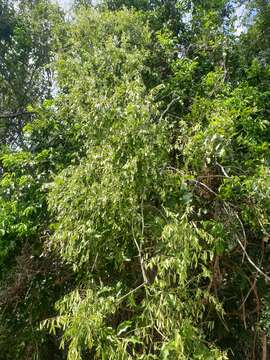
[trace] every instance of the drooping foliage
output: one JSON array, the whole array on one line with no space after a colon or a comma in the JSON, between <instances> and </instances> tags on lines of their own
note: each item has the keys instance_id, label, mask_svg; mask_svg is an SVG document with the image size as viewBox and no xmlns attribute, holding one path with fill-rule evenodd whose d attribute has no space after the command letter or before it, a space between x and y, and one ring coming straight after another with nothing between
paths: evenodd
<instances>
[{"instance_id":1,"label":"drooping foliage","mask_svg":"<svg viewBox=\"0 0 270 360\"><path fill-rule=\"evenodd\" d=\"M269 250L270 195L269 190L269 103L270 97L269 40L269 2L264 0L248 2L216 1L105 1L93 6L90 1L75 2L72 15L64 19L48 1L22 2L18 9L2 1L5 22L1 29L4 45L10 40L14 54L7 50L10 79L30 79L32 62L38 70L33 77L34 89L25 91L23 104L17 105L11 93L0 93L9 111L25 111L32 120L21 123L17 115L13 119L15 124L20 123L20 143L14 142L15 130L9 128L1 151L0 206L0 257L1 279L0 306L1 314L0 343L5 359L64 359L73 360L96 359L266 359L269 354ZM17 32L24 27L30 39L26 52L25 42L16 40ZM49 92L47 69L53 74L53 92ZM38 43L34 40L45 23L47 27ZM31 9L29 17L20 16L25 6ZM48 24L45 18L49 12L51 19ZM25 63L18 59L25 53Z\"/></svg>"}]
</instances>

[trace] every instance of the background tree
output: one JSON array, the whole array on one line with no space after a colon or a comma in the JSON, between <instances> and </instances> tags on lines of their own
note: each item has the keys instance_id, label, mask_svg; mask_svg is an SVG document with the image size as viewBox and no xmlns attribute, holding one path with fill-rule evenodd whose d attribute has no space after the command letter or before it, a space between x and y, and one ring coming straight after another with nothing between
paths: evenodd
<instances>
[{"instance_id":1,"label":"background tree","mask_svg":"<svg viewBox=\"0 0 270 360\"><path fill-rule=\"evenodd\" d=\"M56 28L62 16L58 7L46 0L26 1L20 1L16 4L7 0L1 0L0 7L1 27L0 74L1 78L0 99L1 143L2 144L15 147L25 147L22 138L22 130L25 124L31 120L31 115L27 110L27 105L33 105L51 97L51 93L54 85L53 80L51 63L55 53L56 45L55 40Z\"/></svg>"},{"instance_id":2,"label":"background tree","mask_svg":"<svg viewBox=\"0 0 270 360\"><path fill-rule=\"evenodd\" d=\"M49 155L58 151L51 151L55 143L51 130L49 135L48 129L52 127L53 121L44 123L37 107L46 99L51 99L54 88L52 63L57 45L63 38L56 39L59 24L64 21L62 11L50 1L41 1L0 2L0 36L1 40L0 59L0 121L1 125L0 144L0 253L0 300L1 316L0 337L1 359L8 359L53 358L58 359L59 354L57 340L39 330L39 322L50 314L55 300L59 294L59 289L64 281L61 274L62 266L57 257L43 257L43 243L48 234L48 215L46 209L45 192L41 188L51 175L53 160ZM38 124L30 140L31 124L39 116ZM28 134L23 130L28 125ZM56 143L61 145L59 138Z\"/></svg>"}]
</instances>

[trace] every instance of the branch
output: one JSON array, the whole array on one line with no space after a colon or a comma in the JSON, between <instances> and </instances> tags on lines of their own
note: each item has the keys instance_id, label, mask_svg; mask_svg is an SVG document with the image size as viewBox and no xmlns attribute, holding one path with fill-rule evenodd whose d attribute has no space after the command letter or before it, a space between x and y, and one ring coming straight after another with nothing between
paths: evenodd
<instances>
[{"instance_id":1,"label":"branch","mask_svg":"<svg viewBox=\"0 0 270 360\"><path fill-rule=\"evenodd\" d=\"M179 100L180 100L180 97L179 96L173 99L172 100L168 105L166 109L164 110L159 119L159 121L163 119L163 118L173 105Z\"/></svg>"},{"instance_id":2,"label":"branch","mask_svg":"<svg viewBox=\"0 0 270 360\"><path fill-rule=\"evenodd\" d=\"M225 204L230 205L230 207L238 209L236 208L238 207L230 202L224 200L220 198L219 194L214 191L209 187L205 184L197 180L187 179L186 182L189 186L189 184L193 184L198 185L206 189L206 190L214 195Z\"/></svg>"},{"instance_id":3,"label":"branch","mask_svg":"<svg viewBox=\"0 0 270 360\"><path fill-rule=\"evenodd\" d=\"M248 254L245 247L236 234L236 239L248 261L257 271L260 274L269 282L270 282L270 277L261 270L253 261ZM246 238L245 230L242 229L244 229L243 224L240 219L238 215L235 211L231 210L234 215L240 224L243 232L244 240L246 241L245 236ZM225 208L228 207L228 203L224 202L224 207L225 211L229 214L228 209Z\"/></svg>"},{"instance_id":4,"label":"branch","mask_svg":"<svg viewBox=\"0 0 270 360\"><path fill-rule=\"evenodd\" d=\"M143 284L149 284L149 283L145 270L144 266L144 262L142 252L140 247L136 239L134 232L133 225L132 226L133 239L138 251L138 253L140 264L142 274L144 282Z\"/></svg>"},{"instance_id":5,"label":"branch","mask_svg":"<svg viewBox=\"0 0 270 360\"><path fill-rule=\"evenodd\" d=\"M226 212L230 215L228 211L228 207L240 224L242 231L245 245L244 246L240 239L236 235L236 239L241 248L243 252L243 255L246 256L246 257L248 261L257 271L260 274L269 282L270 282L270 277L261 270L253 261L248 254L246 250L247 242L247 238L244 226L240 218L236 212L236 211L230 208L233 207L233 204L223 200L224 208ZM187 183L192 184L199 185L203 187L208 191L214 195L218 197L218 194L215 192L213 190L203 183L197 180L187 180ZM226 172L225 172L224 176L227 176Z\"/></svg>"},{"instance_id":6,"label":"branch","mask_svg":"<svg viewBox=\"0 0 270 360\"><path fill-rule=\"evenodd\" d=\"M0 114L0 118L15 118L22 115L29 115L33 113L31 112L30 112L22 110L23 111L19 111L14 113L6 113Z\"/></svg>"},{"instance_id":7,"label":"branch","mask_svg":"<svg viewBox=\"0 0 270 360\"><path fill-rule=\"evenodd\" d=\"M244 257L246 253L247 242L247 238L244 226L240 218L236 212L235 211L235 215L239 222L242 230L244 240L244 244L245 252L243 253L242 264L244 261Z\"/></svg>"},{"instance_id":8,"label":"branch","mask_svg":"<svg viewBox=\"0 0 270 360\"><path fill-rule=\"evenodd\" d=\"M98 252L95 257L93 265L92 264L91 272L93 272L95 268L99 254Z\"/></svg>"},{"instance_id":9,"label":"branch","mask_svg":"<svg viewBox=\"0 0 270 360\"><path fill-rule=\"evenodd\" d=\"M187 182L188 184L192 184L199 185L204 188L209 192L216 196L217 197L219 197L219 195L209 187L205 184L197 180L188 179Z\"/></svg>"},{"instance_id":10,"label":"branch","mask_svg":"<svg viewBox=\"0 0 270 360\"><path fill-rule=\"evenodd\" d=\"M226 178L231 178L227 173L225 170L225 169L222 165L217 162L215 163L219 166Z\"/></svg>"},{"instance_id":11,"label":"branch","mask_svg":"<svg viewBox=\"0 0 270 360\"><path fill-rule=\"evenodd\" d=\"M259 273L269 282L270 282L270 277L267 275L259 268L257 266L252 260L247 253L245 248L241 241L240 241L238 237L236 237L236 239L238 243L242 249L242 250L244 253L248 261L257 271Z\"/></svg>"},{"instance_id":12,"label":"branch","mask_svg":"<svg viewBox=\"0 0 270 360\"><path fill-rule=\"evenodd\" d=\"M134 229L133 222L133 218L132 220L132 231L133 239L138 251L138 253L140 264L142 274L144 282L144 284L149 284L145 269L143 256L141 246L140 247L136 239ZM142 197L141 207L142 225L142 237L144 233L144 223L143 206L143 199Z\"/></svg>"},{"instance_id":13,"label":"branch","mask_svg":"<svg viewBox=\"0 0 270 360\"><path fill-rule=\"evenodd\" d=\"M134 289L133 289L126 294L122 296L122 297L117 300L117 303L120 303L126 298L130 295L146 285L147 284L143 283L141 284Z\"/></svg>"}]
</instances>

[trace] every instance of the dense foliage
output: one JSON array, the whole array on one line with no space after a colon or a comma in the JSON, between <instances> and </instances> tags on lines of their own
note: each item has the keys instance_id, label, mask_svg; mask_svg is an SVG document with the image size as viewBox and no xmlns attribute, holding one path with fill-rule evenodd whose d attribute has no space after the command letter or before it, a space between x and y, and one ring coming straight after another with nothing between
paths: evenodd
<instances>
[{"instance_id":1,"label":"dense foliage","mask_svg":"<svg viewBox=\"0 0 270 360\"><path fill-rule=\"evenodd\" d=\"M0 0L0 132L0 349L0 359L61 359L74 360L97 359L111 360L130 359L235 359L266 360L270 354L270 267L269 263L270 217L270 109L270 38L270 1L186 0L106 0L92 6L91 1L76 1L71 13L66 18L59 8L48 0L19 1L14 5L6 0Z\"/></svg>"}]
</instances>

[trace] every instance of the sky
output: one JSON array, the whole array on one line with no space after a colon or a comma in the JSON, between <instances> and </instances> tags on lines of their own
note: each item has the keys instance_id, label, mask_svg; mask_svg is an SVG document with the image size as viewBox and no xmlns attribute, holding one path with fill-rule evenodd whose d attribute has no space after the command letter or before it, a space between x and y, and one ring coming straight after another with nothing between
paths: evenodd
<instances>
[{"instance_id":1,"label":"sky","mask_svg":"<svg viewBox=\"0 0 270 360\"><path fill-rule=\"evenodd\" d=\"M58 3L66 9L67 9L71 6L72 2L72 0L57 0Z\"/></svg>"},{"instance_id":2,"label":"sky","mask_svg":"<svg viewBox=\"0 0 270 360\"><path fill-rule=\"evenodd\" d=\"M65 9L67 10L70 9L71 6L73 2L73 0L54 0L57 2ZM95 2L97 1L92 1L93 4L97 3Z\"/></svg>"},{"instance_id":3,"label":"sky","mask_svg":"<svg viewBox=\"0 0 270 360\"><path fill-rule=\"evenodd\" d=\"M243 6L238 6L240 7L236 8L236 14L239 20L235 22L237 23L235 24L236 28L236 35L240 35L244 30L242 26L240 24L240 20L244 13L245 7ZM63 8L67 10L70 9L71 6L73 2L73 0L56 0Z\"/></svg>"}]
</instances>

